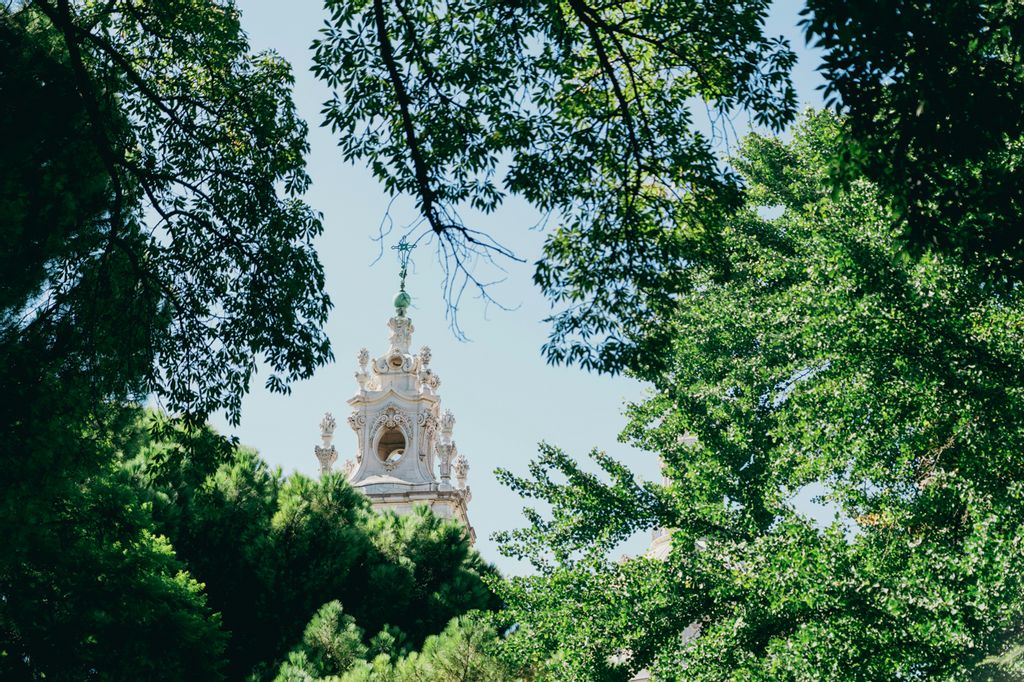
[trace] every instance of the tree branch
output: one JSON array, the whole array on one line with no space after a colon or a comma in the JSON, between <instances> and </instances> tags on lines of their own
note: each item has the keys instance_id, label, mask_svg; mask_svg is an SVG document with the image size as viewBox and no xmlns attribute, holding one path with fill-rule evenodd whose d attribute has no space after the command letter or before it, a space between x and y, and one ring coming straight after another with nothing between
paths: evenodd
<instances>
[{"instance_id":1,"label":"tree branch","mask_svg":"<svg viewBox=\"0 0 1024 682\"><path fill-rule=\"evenodd\" d=\"M420 195L422 211L432 230L439 235L446 229L438 217L435 204L435 195L430 183L428 172L416 134L410 110L411 101L397 66L390 38L388 34L383 0L374 0L374 16L380 54L388 73L398 104L403 130L409 150Z\"/></svg>"},{"instance_id":2,"label":"tree branch","mask_svg":"<svg viewBox=\"0 0 1024 682\"><path fill-rule=\"evenodd\" d=\"M40 9L61 32L67 48L79 95L91 121L90 131L99 154L107 170L114 192L114 201L111 212L112 229L115 234L119 232L124 224L122 212L124 202L123 189L117 169L119 164L109 139L106 134L107 127L106 122L100 111L92 82L83 60L80 46L75 35L76 31L68 0L58 0L58 7L54 8L46 2L37 2Z\"/></svg>"}]
</instances>

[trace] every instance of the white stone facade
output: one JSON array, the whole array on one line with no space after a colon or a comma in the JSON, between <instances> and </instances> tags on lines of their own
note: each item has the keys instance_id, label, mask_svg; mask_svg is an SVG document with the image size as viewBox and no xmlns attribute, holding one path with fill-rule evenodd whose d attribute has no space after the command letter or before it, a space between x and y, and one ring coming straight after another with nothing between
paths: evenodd
<instances>
[{"instance_id":1,"label":"white stone facade","mask_svg":"<svg viewBox=\"0 0 1024 682\"><path fill-rule=\"evenodd\" d=\"M410 350L413 325L402 307L387 323L391 331L387 352L373 359L365 348L358 355L359 370L355 375L359 391L347 401L353 410L347 421L357 436L355 457L345 462L343 470L351 484L369 497L375 509L407 513L416 505L428 505L436 515L460 520L468 529L471 541L475 541L475 533L468 519L468 504L472 495L467 484L469 464L459 452L452 437L455 420L451 412L442 412L438 391L440 380L430 367L431 352L426 346L413 355ZM333 444L334 419L328 413L321 424L323 444L314 448L322 474L330 472L337 456Z\"/></svg>"}]
</instances>

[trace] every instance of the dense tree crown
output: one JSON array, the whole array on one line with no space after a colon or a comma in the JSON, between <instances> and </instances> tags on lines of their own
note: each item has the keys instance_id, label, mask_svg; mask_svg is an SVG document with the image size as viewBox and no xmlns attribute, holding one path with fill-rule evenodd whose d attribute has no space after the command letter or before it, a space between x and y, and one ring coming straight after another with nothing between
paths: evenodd
<instances>
[{"instance_id":1,"label":"dense tree crown","mask_svg":"<svg viewBox=\"0 0 1024 682\"><path fill-rule=\"evenodd\" d=\"M415 196L425 227L414 234L435 240L448 273L448 299L455 304L465 285L486 288L476 256L508 255L496 235L459 216L496 209L507 195L522 196L542 212L551 228L534 280L557 307L546 358L602 371L661 371L660 356L642 351L627 340L627 330L670 317L675 295L693 290L689 264L727 264L722 223L742 202L739 178L718 156L730 115L745 114L756 124L777 129L793 121L797 101L788 75L796 57L784 40L764 34L768 3L698 1L598 3L581 0L524 3L328 0L329 24L314 43L315 73L336 91L323 110L346 158L365 162L389 191ZM1017 3L974 0L886 3L809 0L801 13L807 39L825 52L821 68L829 104L849 118L841 142L827 161L833 186L842 187L864 174L880 188L888 214L911 250L937 249L988 271L992 285L1020 276L1024 253L1020 154L1024 116L1024 72L1021 66L1023 16ZM702 134L693 110L709 111L712 137ZM662 329L662 344L671 343L671 329Z\"/></svg>"},{"instance_id":2,"label":"dense tree crown","mask_svg":"<svg viewBox=\"0 0 1024 682\"><path fill-rule=\"evenodd\" d=\"M534 279L556 306L547 358L605 372L627 371L655 385L656 397L632 408L625 436L661 455L667 484L637 484L628 468L595 454L607 478L591 476L557 448L545 446L527 477L502 474L517 491L551 505L551 516L529 512L530 527L504 536L508 552L535 560L540 575L504 583L502 592L521 628L507 643L519 661L543 666L552 679L615 679L648 664L664 679L962 678L989 674L991 660L1019 637L1020 449L1022 213L1023 17L1017 2L806 2L801 26L822 52L827 104L843 116L810 115L789 144L753 136L735 159L723 160L695 129L690 106L702 98L717 113L746 109L758 123L778 128L792 121L796 109L787 73L794 57L785 43L762 34L766 3L449 3L328 1L330 22L314 45L317 74L336 90L324 111L348 159L365 160L390 191L412 194L449 270L474 285L471 255L502 253L492 239L458 217L460 205L490 212L509 194L521 195L548 215L552 227ZM674 528L669 560L608 564L611 548L638 529ZM820 529L793 510L794 495L818 489L838 520ZM702 635L684 646L680 634L695 622Z\"/></svg>"},{"instance_id":3,"label":"dense tree crown","mask_svg":"<svg viewBox=\"0 0 1024 682\"><path fill-rule=\"evenodd\" d=\"M14 343L80 344L79 360L91 373L115 372L104 364L138 358L113 377L121 382L98 388L98 399L129 385L160 395L172 410L185 410L200 417L222 406L234 417L260 354L274 372L268 385L283 389L285 379L306 376L329 356L321 326L328 310L321 269L311 243L321 229L319 217L297 197L310 182L304 171L305 125L294 113L290 67L272 53L250 53L232 5L202 1L148 3L71 3L37 1L1 13L11 65L30 64L14 71L26 92L9 111L31 131L23 143L6 151L4 205L12 209L4 256L20 276L4 287L4 335ZM37 111L66 111L66 119L43 113L40 121L26 122Z\"/></svg>"},{"instance_id":4,"label":"dense tree crown","mask_svg":"<svg viewBox=\"0 0 1024 682\"><path fill-rule=\"evenodd\" d=\"M145 447L126 464L149 497L156 531L166 536L191 573L204 584L210 608L219 613L228 637L226 672L231 679L241 679L252 672L271 676L280 658L298 641L308 620L324 604L334 599L365 636L365 644L384 635L394 639L393 654L400 655L420 647L427 636L441 632L450 619L472 609L495 609L499 604L482 578L496 574L471 548L463 526L434 517L425 508L407 516L373 514L365 497L348 485L339 473L314 481L297 474L284 478L279 470L271 470L251 449L234 449L226 456L194 458L189 451L207 452L219 442L214 434L202 433L203 443L156 442Z\"/></svg>"},{"instance_id":5,"label":"dense tree crown","mask_svg":"<svg viewBox=\"0 0 1024 682\"><path fill-rule=\"evenodd\" d=\"M826 95L848 118L842 146L837 146L833 160L839 181L848 181L862 173L875 182L912 250L932 247L988 271L991 284L1002 285L1006 276L1017 282L1024 273L1024 232L1021 228L1024 193L1022 150L1024 143L1024 10L1019 3L972 0L895 0L883 3L859 0L807 0L802 23L810 38L826 52L820 70L826 80Z\"/></svg>"},{"instance_id":6,"label":"dense tree crown","mask_svg":"<svg viewBox=\"0 0 1024 682\"><path fill-rule=\"evenodd\" d=\"M140 415L117 428L105 468L93 472L68 501L76 506L53 516L51 535L24 541L23 562L4 569L3 594L23 596L3 604L0 670L6 678L83 679L96 669L103 679L271 679L311 618L325 603L343 604L359 650L404 657L468 610L495 610L500 604L484 581L498 574L471 549L463 526L434 517L425 508L405 517L372 514L366 499L337 475L316 481L270 469L251 449L231 447L214 432L166 425L164 417Z\"/></svg>"},{"instance_id":7,"label":"dense tree crown","mask_svg":"<svg viewBox=\"0 0 1024 682\"><path fill-rule=\"evenodd\" d=\"M1024 415L1024 306L1019 294L984 286L986 276L939 249L912 258L904 249L900 227L874 185L861 179L837 196L831 190L828 163L844 135L840 122L826 113L804 117L789 143L757 136L747 139L734 162L748 184L747 204L722 231L731 276L723 280L713 268L693 267L696 291L677 300L668 371L653 378L657 393L631 409L625 437L662 457L666 483L639 483L625 467L596 452L605 477L588 473L556 448L545 447L528 477L501 474L520 494L551 504L552 517L533 516L532 525L504 536L507 552L534 560L538 576L512 579L500 590L523 631L515 644L524 660L558 657L552 680L567 670L582 680L617 660L619 670L652 666L660 679L964 679L1021 634L1024 530L1020 492ZM671 552L664 561L640 558L614 564L610 557L617 543L639 530L672 528ZM836 521L820 528L793 508L794 497L808 485L836 512ZM697 622L701 636L684 645L682 631Z\"/></svg>"},{"instance_id":8,"label":"dense tree crown","mask_svg":"<svg viewBox=\"0 0 1024 682\"><path fill-rule=\"evenodd\" d=\"M121 449L134 447L134 429L108 416L95 424L103 433L85 432L75 438L50 425L50 434L58 437L55 448L74 448L74 455L95 462L86 473L78 466L74 481L65 480L58 469L46 483L5 477L2 536L5 549L0 560L0 678L15 680L222 679L226 638L219 616L210 609L203 585L190 574L167 538L156 530L144 492L116 462ZM34 457L52 454L40 448L32 453Z\"/></svg>"},{"instance_id":9,"label":"dense tree crown","mask_svg":"<svg viewBox=\"0 0 1024 682\"><path fill-rule=\"evenodd\" d=\"M4 280L0 292L0 384L4 385L0 545L0 675L7 679L269 679L319 607L340 598L371 646L385 640L397 661L465 611L498 606L483 578L494 573L470 548L463 528L422 511L406 518L370 514L366 500L337 476L316 482L271 470L254 454L197 425L215 408L235 419L259 357L273 372L267 386L284 391L287 380L307 376L330 355L321 327L329 306L312 240L321 231L319 216L298 198L310 182L303 169L306 126L294 113L289 66L273 54L251 54L231 3L70 3L60 0L0 9L5 124L13 136L0 165ZM185 419L141 417L130 401L152 394Z\"/></svg>"},{"instance_id":10,"label":"dense tree crown","mask_svg":"<svg viewBox=\"0 0 1024 682\"><path fill-rule=\"evenodd\" d=\"M305 630L301 644L290 653L275 682L341 681L348 682L509 682L523 678L499 655L500 641L493 626L480 614L472 613L452 620L442 633L428 637L421 650L402 656L396 655L392 639L384 633L367 647L362 644L359 629L352 618L344 614L338 602L331 602L318 611Z\"/></svg>"},{"instance_id":11,"label":"dense tree crown","mask_svg":"<svg viewBox=\"0 0 1024 682\"><path fill-rule=\"evenodd\" d=\"M225 637L201 587L155 528L142 494L116 463L133 441L134 408L124 402L154 395L195 425L214 409L223 408L235 419L259 355L276 373L271 387L284 388L283 379L307 376L330 355L321 328L329 306L312 241L320 229L319 217L298 198L309 182L304 170L305 124L295 116L289 66L274 55L250 52L232 4L204 0L156 3L39 1L0 6L2 119L8 136L0 161L0 265L4 269L0 291L0 470L0 668L5 679L211 679L222 671Z\"/></svg>"}]
</instances>

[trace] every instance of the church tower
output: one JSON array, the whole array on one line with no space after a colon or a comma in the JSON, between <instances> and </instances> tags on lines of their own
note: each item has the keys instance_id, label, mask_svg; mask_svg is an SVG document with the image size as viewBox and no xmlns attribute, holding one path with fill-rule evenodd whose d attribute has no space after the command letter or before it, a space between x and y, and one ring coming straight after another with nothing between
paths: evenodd
<instances>
[{"instance_id":1,"label":"church tower","mask_svg":"<svg viewBox=\"0 0 1024 682\"><path fill-rule=\"evenodd\" d=\"M431 350L424 346L415 354L411 354L412 320L405 315L411 300L403 288L395 298L396 313L387 323L390 330L389 346L385 354L372 358L365 347L358 354L359 371L355 375L358 391L348 402L353 410L347 421L356 435L355 457L345 462L343 470L350 484L368 496L374 509L408 513L416 504L428 505L437 516L460 520L467 528L472 543L476 535L469 521L467 508L471 495L467 482L469 463L458 451L452 436L455 419L450 411L442 412L438 390L440 380L430 367ZM322 474L330 472L338 454L332 444L335 421L329 413L321 423L322 446L314 448Z\"/></svg>"}]
</instances>

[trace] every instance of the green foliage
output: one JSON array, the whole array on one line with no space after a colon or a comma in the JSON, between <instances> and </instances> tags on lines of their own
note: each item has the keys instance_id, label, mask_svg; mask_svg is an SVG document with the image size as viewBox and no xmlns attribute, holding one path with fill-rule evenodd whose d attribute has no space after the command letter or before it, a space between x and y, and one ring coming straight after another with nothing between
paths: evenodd
<instances>
[{"instance_id":1,"label":"green foliage","mask_svg":"<svg viewBox=\"0 0 1024 682\"><path fill-rule=\"evenodd\" d=\"M440 632L450 619L472 609L495 609L501 606L483 580L497 575L471 548L462 525L435 517L424 507L407 516L370 513L367 500L338 474L314 481L297 474L284 478L279 471L270 471L254 451L243 448L230 450L223 461L201 454L204 448L220 448L220 441L208 434L178 430L175 437L188 443L188 450L169 438L147 444L127 466L150 497L157 529L168 537L179 558L205 587L211 608L220 613L228 637L226 673L233 679L270 676L307 627L303 645L288 656L295 668L316 676L333 667L324 634L338 630L344 638L359 630L361 648L394 657L420 647L428 636ZM306 627L311 615L324 605L316 619Z\"/></svg>"},{"instance_id":2,"label":"green foliage","mask_svg":"<svg viewBox=\"0 0 1024 682\"><path fill-rule=\"evenodd\" d=\"M366 656L368 650L362 643L363 633L356 625L354 619L343 612L340 602L332 601L320 608L306 627L300 645L290 653L288 659L282 666L277 678L278 682L324 677L330 674L347 671Z\"/></svg>"},{"instance_id":3,"label":"green foliage","mask_svg":"<svg viewBox=\"0 0 1024 682\"><path fill-rule=\"evenodd\" d=\"M486 295L486 285L471 269L477 256L512 255L492 236L463 222L459 210L494 211L508 195L519 196L558 221L537 271L537 282L552 299L571 307L556 321L556 339L569 342L577 332L582 338L565 352L558 343L549 347L550 359L607 364L620 350L613 337L620 332L626 309L639 320L647 309L663 304L679 284L671 273L647 268L650 261L664 266L686 259L714 258L719 214L739 200L736 176L721 171L709 140L694 130L692 101L707 101L720 124L728 114L746 110L757 122L779 128L794 116L796 101L787 75L795 57L784 40L765 37L762 24L769 4L762 0L727 3L702 1L597 3L575 0L434 3L415 0L327 0L328 25L314 44L314 72L336 92L324 105L325 124L337 133L345 159L364 161L389 192L414 196L426 227L417 237L434 238L447 268L446 298L454 308L467 283ZM610 337L597 352L588 345ZM600 304L582 305L591 296Z\"/></svg>"},{"instance_id":4,"label":"green foliage","mask_svg":"<svg viewBox=\"0 0 1024 682\"><path fill-rule=\"evenodd\" d=\"M74 453L106 463L74 482L59 476L45 491L4 500L6 551L0 582L0 673L12 678L80 679L94 673L101 679L219 679L270 678L319 605L329 602L307 628L303 647L291 654L319 670L335 669L348 645L360 661L370 652L396 658L421 646L426 638L441 631L450 619L472 609L495 609L500 605L482 579L497 575L469 546L464 528L421 509L407 517L371 514L366 499L337 475L315 480L270 470L252 449L230 447L210 429L195 430L159 416L112 410L107 422L97 425L98 433L67 434L67 444L98 449ZM352 605L342 617L338 600ZM377 634L363 642L363 631Z\"/></svg>"},{"instance_id":5,"label":"green foliage","mask_svg":"<svg viewBox=\"0 0 1024 682\"><path fill-rule=\"evenodd\" d=\"M470 546L465 530L461 525L435 517L426 507L419 507L408 515L378 514L369 519L367 529L380 562L369 570L370 590L389 595L388 600L375 602L359 620L370 631L376 631L389 625L396 626L410 638L413 647L418 647L427 635L440 632L454 616L476 609L494 610L500 607L500 602L483 581L499 577L496 569L485 561Z\"/></svg>"},{"instance_id":6,"label":"green foliage","mask_svg":"<svg viewBox=\"0 0 1024 682\"><path fill-rule=\"evenodd\" d=\"M502 474L520 493L552 505L551 518L533 514L531 526L505 536L506 551L532 558L540 570L536 577L514 579L499 590L521 627L513 645L522 661L560 661L555 679L600 679L600 669L620 660L618 676L651 665L660 679L968 679L1019 637L1024 591L1021 467L1024 354L1024 308L1019 292L986 286L988 274L940 248L909 256L899 226L875 186L861 179L837 195L831 187L830 163L845 133L831 115L809 114L789 142L752 136L735 162L749 186L748 203L723 229L723 251L729 257L729 274L693 263L694 292L678 297L670 345L638 328L631 339L644 354L661 353L669 369L649 375L657 390L650 400L631 407L625 437L661 456L666 484L640 483L622 465L598 455L602 476L590 474L554 448L545 448L527 478ZM608 558L618 543L640 529L672 528L671 550L663 561L640 558L612 564ZM820 528L794 510L794 498L811 490L837 514L834 522ZM698 622L701 636L686 644L683 629Z\"/></svg>"},{"instance_id":7,"label":"green foliage","mask_svg":"<svg viewBox=\"0 0 1024 682\"><path fill-rule=\"evenodd\" d=\"M428 638L419 652L413 652L393 666L392 678L378 672L374 667L351 672L341 678L346 682L375 681L414 682L420 680L430 680L434 682L508 682L519 678L499 657L497 649L499 641L493 625L478 614L469 614L453 619L441 633Z\"/></svg>"},{"instance_id":8,"label":"green foliage","mask_svg":"<svg viewBox=\"0 0 1024 682\"><path fill-rule=\"evenodd\" d=\"M0 46L3 50L4 121L13 135L0 168L4 281L0 295L0 383L5 387L0 520L0 672L11 679L215 679L271 672L318 605L339 597L380 634L371 643L379 650L408 651L465 609L495 606L480 576L493 573L469 547L462 530L423 514L408 523L395 519L380 525L381 547L375 546L366 501L337 476L318 482L270 471L254 452L239 449L197 423L213 409L224 408L234 420L259 356L275 371L267 385L283 391L286 380L307 375L330 356L321 328L329 305L311 240L320 232L319 218L296 197L309 185L303 167L306 127L294 114L289 67L273 54L251 55L231 4L200 1L152 4L57 2L0 9ZM185 422L153 417L143 426L127 402L154 393ZM411 611L377 612L374 595L386 592Z\"/></svg>"},{"instance_id":9,"label":"green foliage","mask_svg":"<svg viewBox=\"0 0 1024 682\"><path fill-rule=\"evenodd\" d=\"M1015 680L1020 680L1024 673L1024 645L1018 644L1010 647L1000 655L990 656L981 662L978 678L984 677L991 680L1011 682Z\"/></svg>"},{"instance_id":10,"label":"green foliage","mask_svg":"<svg viewBox=\"0 0 1024 682\"><path fill-rule=\"evenodd\" d=\"M4 217L4 228L0 236L0 271L6 275L0 286L0 309L6 317L38 293L39 283L45 280L47 259L72 253L94 234L111 199L101 160L87 134L87 114L77 94L72 72L50 53L52 37L24 15L12 16L6 9L0 15L0 52L5 60L0 85L5 105L0 113L4 130L15 132L5 144L0 174L0 212Z\"/></svg>"},{"instance_id":11,"label":"green foliage","mask_svg":"<svg viewBox=\"0 0 1024 682\"><path fill-rule=\"evenodd\" d=\"M712 264L729 277L728 245L722 232L743 198L734 170L719 157L725 113L746 111L754 123L779 129L793 119L796 98L787 78L795 58L784 41L764 36L765 1L726 3L693 1L608 3L565 0L526 3L327 0L328 23L314 46L315 73L336 91L324 107L325 121L338 134L345 159L365 161L390 192L414 196L426 227L418 236L436 241L447 276L446 297L453 309L467 284L486 294L486 281L473 271L482 256L511 256L494 235L460 218L460 209L493 211L511 194L539 208L550 231L534 280L556 307L546 358L604 372L636 371L651 374L666 371L664 357L631 344L629 331L646 326L667 347L673 331L660 323L671 317L676 295L690 295L698 285L690 266ZM932 249L989 272L988 286L1014 286L1024 271L1024 244L1019 227L1024 185L1024 72L1021 68L1023 15L1019 2L899 0L807 0L801 14L808 40L822 49L825 98L849 123L827 161L832 186L847 187L863 175L879 188L887 217L917 257ZM700 132L691 110L702 101L710 106L712 139Z\"/></svg>"},{"instance_id":12,"label":"green foliage","mask_svg":"<svg viewBox=\"0 0 1024 682\"><path fill-rule=\"evenodd\" d=\"M0 410L0 547L0 664L4 677L64 679L220 679L224 638L203 593L154 526L145 498L116 462L140 446L135 410L124 403L154 392L194 423L218 407L235 416L259 352L274 370L288 377L306 376L329 355L321 328L329 306L311 243L319 229L318 218L296 198L308 181L302 169L306 127L295 117L289 69L278 57L251 54L230 4L204 2L152 3L28 2L0 8L1 90L8 141L0 158L0 252L0 385L5 390ZM221 452L183 441L180 449L216 460Z\"/></svg>"},{"instance_id":13,"label":"green foliage","mask_svg":"<svg viewBox=\"0 0 1024 682\"><path fill-rule=\"evenodd\" d=\"M901 232L916 249L938 249L991 271L991 285L1007 277L1016 282L1024 272L1024 242L1019 224L1024 195L1024 71L1021 67L1024 47L1024 10L1019 2L970 0L895 0L891 2L807 0L803 25L810 39L825 51L820 70L826 78L826 96L848 116L848 132L831 159L839 179L847 182L863 173L881 189Z\"/></svg>"},{"instance_id":14,"label":"green foliage","mask_svg":"<svg viewBox=\"0 0 1024 682\"><path fill-rule=\"evenodd\" d=\"M234 418L259 354L283 378L307 376L330 355L321 327L329 305L311 242L320 229L319 218L297 198L309 182L303 170L306 126L295 117L288 66L272 55L250 53L231 4L203 1L161 3L38 1L0 7L0 89L8 142L0 153L0 267L0 384L5 390L0 406L0 603L0 673L6 679L220 679L225 638L199 586L154 525L147 493L139 490L118 464L143 445L131 402L153 393L193 424L218 407ZM172 453L187 452L198 479L230 449L211 434L195 443L195 429L185 429Z\"/></svg>"},{"instance_id":15,"label":"green foliage","mask_svg":"<svg viewBox=\"0 0 1024 682\"><path fill-rule=\"evenodd\" d=\"M353 620L342 617L340 604L333 602L324 606L308 625L302 644L291 652L288 659L281 667L277 682L311 682L328 679L343 682L418 682L428 680L432 682L506 682L519 678L499 656L499 639L492 624L480 614L471 613L452 619L441 633L428 637L420 650L394 660L384 653L369 660L359 660L358 655L367 651L361 647Z\"/></svg>"},{"instance_id":16,"label":"green foliage","mask_svg":"<svg viewBox=\"0 0 1024 682\"><path fill-rule=\"evenodd\" d=\"M5 227L4 244L25 243L9 253L28 262L3 302L6 333L26 344L36 337L51 342L71 333L92 373L114 373L100 391L124 391L125 381L162 396L168 408L201 418L221 406L235 419L259 354L274 372L267 385L282 390L286 379L307 376L330 355L321 327L329 306L312 241L322 228L316 214L297 198L310 182L304 171L306 125L294 115L289 66L272 54L251 54L231 3L197 0L141 5L128 2L40 2L1 13L14 63L28 59L42 62L6 79L6 88L18 84L37 94L18 102L11 115L29 130L24 143L5 149L4 207L11 207L14 221ZM29 120L40 108L59 112L66 105L73 115L63 123L45 115ZM58 162L19 177L12 173L35 164L48 154ZM44 135L48 143L37 148L28 144ZM73 135L76 139L65 150L59 142Z\"/></svg>"},{"instance_id":17,"label":"green foliage","mask_svg":"<svg viewBox=\"0 0 1024 682\"><path fill-rule=\"evenodd\" d=\"M25 479L7 479L0 521L4 551L0 563L0 673L4 679L107 680L140 679L165 680L222 680L224 639L219 620L208 606L202 587L175 556L169 542L154 530L148 503L128 475L112 463L119 449L131 447L134 439L117 410L95 425L99 433L70 434L58 424L48 424L47 435L57 439L30 441L32 456L47 462L61 461L64 447L78 448L70 455L99 463L69 482L59 471L49 472L46 488L25 490Z\"/></svg>"}]
</instances>

